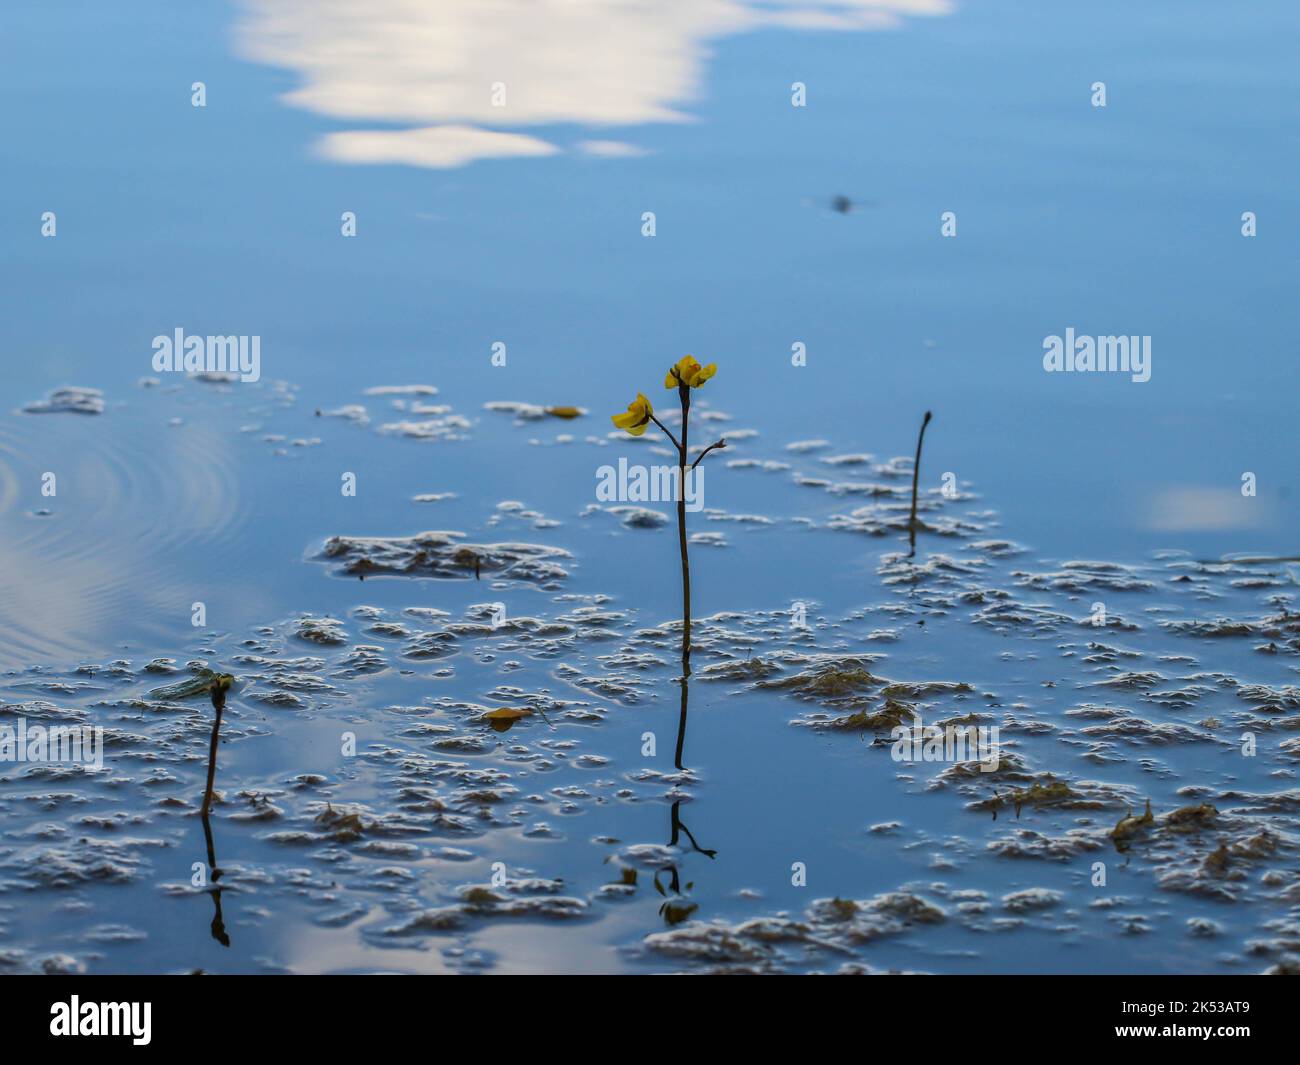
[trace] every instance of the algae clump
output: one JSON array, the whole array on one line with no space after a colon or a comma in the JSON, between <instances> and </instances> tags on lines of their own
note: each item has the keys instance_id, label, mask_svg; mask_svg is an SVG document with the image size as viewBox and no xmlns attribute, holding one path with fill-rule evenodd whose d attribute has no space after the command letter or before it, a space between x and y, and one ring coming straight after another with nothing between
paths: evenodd
<instances>
[{"instance_id":1,"label":"algae clump","mask_svg":"<svg viewBox=\"0 0 1300 1065\"><path fill-rule=\"evenodd\" d=\"M1123 850L1130 839L1146 830L1154 821L1149 797L1145 805L1145 812L1140 816L1134 816L1132 810L1116 824L1110 835L1118 850Z\"/></svg>"}]
</instances>

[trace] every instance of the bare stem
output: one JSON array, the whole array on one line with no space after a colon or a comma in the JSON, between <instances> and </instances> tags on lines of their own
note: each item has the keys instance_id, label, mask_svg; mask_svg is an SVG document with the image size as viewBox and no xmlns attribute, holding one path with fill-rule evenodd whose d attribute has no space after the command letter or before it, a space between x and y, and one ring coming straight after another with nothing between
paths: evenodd
<instances>
[{"instance_id":1,"label":"bare stem","mask_svg":"<svg viewBox=\"0 0 1300 1065\"><path fill-rule=\"evenodd\" d=\"M683 605L682 661L683 669L683 682L690 673L689 661L691 646L691 608L689 559L686 526L685 493L689 423L690 389L686 384L679 384L678 388L682 411L682 434L678 449L680 474L678 489L677 512L682 573Z\"/></svg>"},{"instance_id":2,"label":"bare stem","mask_svg":"<svg viewBox=\"0 0 1300 1065\"><path fill-rule=\"evenodd\" d=\"M678 770L685 768L682 764L688 712L689 688L689 677L684 675L681 680L681 694L679 723L676 741L674 764Z\"/></svg>"},{"instance_id":3,"label":"bare stem","mask_svg":"<svg viewBox=\"0 0 1300 1065\"><path fill-rule=\"evenodd\" d=\"M916 544L918 486L922 447L925 431L932 417L931 411L926 411L918 437L914 462L911 511L909 521L910 555L914 555Z\"/></svg>"},{"instance_id":4,"label":"bare stem","mask_svg":"<svg viewBox=\"0 0 1300 1065\"><path fill-rule=\"evenodd\" d=\"M726 445L725 439L721 439L710 445L695 459L690 468L694 470L708 453L716 449L724 449Z\"/></svg>"},{"instance_id":5,"label":"bare stem","mask_svg":"<svg viewBox=\"0 0 1300 1065\"><path fill-rule=\"evenodd\" d=\"M665 426L651 412L650 418L668 437L675 447L680 453L682 446L673 433Z\"/></svg>"},{"instance_id":6,"label":"bare stem","mask_svg":"<svg viewBox=\"0 0 1300 1065\"><path fill-rule=\"evenodd\" d=\"M210 692L210 696L215 712L214 722L210 740L209 760L206 786L201 811L203 817L207 817L212 803L218 745L220 728L225 704L225 690L215 685Z\"/></svg>"},{"instance_id":7,"label":"bare stem","mask_svg":"<svg viewBox=\"0 0 1300 1065\"><path fill-rule=\"evenodd\" d=\"M225 946L230 946L230 938L225 928L221 902L222 889L217 885L223 874L217 863L210 818L210 811L213 800L217 752L226 692L224 686L214 686L210 693L215 713L210 742L208 769L205 792L200 814L205 837L208 865L211 877L214 914L210 927L212 937Z\"/></svg>"}]
</instances>

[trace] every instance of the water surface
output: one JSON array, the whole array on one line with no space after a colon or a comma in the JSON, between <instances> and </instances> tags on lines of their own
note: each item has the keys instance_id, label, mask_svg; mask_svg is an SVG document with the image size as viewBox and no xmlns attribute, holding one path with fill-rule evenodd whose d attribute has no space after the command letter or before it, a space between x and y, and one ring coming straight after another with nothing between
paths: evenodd
<instances>
[{"instance_id":1,"label":"water surface","mask_svg":"<svg viewBox=\"0 0 1300 1065\"><path fill-rule=\"evenodd\" d=\"M1253 972L1295 966L1296 492L1289 412L1296 13L1290 5L1095 4L1075 12L1012 3L520 5L490 20L477 5L248 3L224 8L25 6L10 13L3 165L9 191L0 279L10 294L0 435L0 699L4 721L100 723L110 736L104 771L5 765L0 868L0 962L18 971L1016 971ZM640 390L670 409L662 372L687 350L721 368L699 395L691 439L730 441L707 461L706 510L691 517L696 643L684 733L676 642L681 592L673 526L636 527L596 502L596 469L607 463L672 461L661 441L615 433L607 420ZM805 681L832 670L883 678L927 720L998 724L1007 754L996 780L942 763L897 764L881 731L834 727L885 698L874 684L829 701ZM366 577L326 550L331 537L400 539L428 532L546 549L547 567ZM151 339L176 329L261 336L261 380L228 383L152 371ZM1042 340L1065 332L1152 336L1152 379L1042 372ZM149 695L203 664L238 676L223 718L209 850L201 816L213 706ZM904 531L916 428L932 409L921 476L923 533L910 560ZM63 386L100 390L102 413L26 411ZM1121 850L1111 832L1150 798L1154 821ZM1064 780L1069 797L1014 809L1014 796ZM574 421L499 408L509 402L582 407ZM481 720L499 706L531 711L505 733ZM221 893L191 879L215 858ZM1259 236L1241 236L1241 212L1257 213Z\"/></svg>"}]
</instances>

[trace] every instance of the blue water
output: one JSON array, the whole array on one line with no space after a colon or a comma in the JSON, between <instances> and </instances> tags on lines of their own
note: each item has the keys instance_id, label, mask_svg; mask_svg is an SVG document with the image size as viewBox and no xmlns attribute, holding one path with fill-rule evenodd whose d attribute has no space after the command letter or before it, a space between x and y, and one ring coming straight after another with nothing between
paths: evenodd
<instances>
[{"instance_id":1,"label":"blue water","mask_svg":"<svg viewBox=\"0 0 1300 1065\"><path fill-rule=\"evenodd\" d=\"M1070 700L1035 702L1047 678L1075 693L1091 678L1057 646L1077 634L991 636L969 602L922 600L882 580L882 560L903 542L828 529L829 520L873 501L792 483L793 475L879 482L881 477L819 461L839 453L910 457L922 412L932 410L920 483L932 495L949 472L971 497L950 508L979 528L962 540L922 538L922 558L994 536L1026 547L971 579L1081 618L1098 595L1141 627L1105 640L1136 648L1172 681L1199 671L1283 687L1296 667L1250 650L1259 640L1170 640L1160 618L1261 617L1296 578L1278 561L1259 587L1216 574L1202 596L1175 586L1164 548L1198 559L1293 556L1299 504L1291 413L1297 90L1295 5L933 3L885 28L849 28L855 4L662 3L643 18L615 3L489 19L470 4L439 4L426 22L384 21L385 4L283 2L228 5L11 4L1 36L4 338L0 438L0 603L7 704L30 701L34 666L66 680L77 665L130 659L133 695L155 684L139 670L152 657L203 658L239 674L239 648L273 629L295 655L292 620L307 612L348 619L349 643L375 644L352 611L505 602L510 615L561 616L574 604L524 583L336 579L315 556L327 536L407 536L430 528L563 547L576 557L564 593L611 597L617 639L567 650L584 673L676 614L680 595L674 529L630 530L590 508L598 465L646 455L605 421L641 391L671 410L663 370L687 351L720 368L698 397L733 420L692 426L692 441L752 428L707 465L709 507L773 520L770 527L692 517L692 531L724 532L726 548L694 547L695 613L777 617L804 600L840 630L818 635L826 653L887 652L887 677L962 681L1063 729ZM685 821L718 859L693 859L703 917L733 920L937 880L932 854L952 850L975 871L955 888L1083 890L1088 854L1038 876L982 852L992 827L948 793L894 782L894 764L855 735L790 728L802 702L695 679ZM283 888L287 855L241 822L216 828L269 883L241 919L281 937L265 956L239 935L224 949L207 937L206 900L169 901L155 928L156 893L186 878L198 823L173 821L177 854L119 885L71 888L147 935L93 959L80 932L55 945L56 890L42 889L50 924L8 933L26 966L57 948L90 968L438 969L437 950L375 951L372 917L325 930ZM333 801L394 805L391 778L333 764L340 704L387 744L409 741L381 709L447 697L477 706L495 685L566 692L552 659L469 650L446 679L391 652L385 670L293 712L231 700L257 727L222 746L230 795L318 771L332 778ZM664 795L579 804L581 827L545 843L499 828L464 869L417 861L426 902L486 876L495 857L591 892L605 873L595 836L664 843L671 825ZM641 877L637 904L571 925L483 921L465 935L472 969L601 969L660 964L635 953L661 900ZM1026 926L998 942L972 930L882 940L872 964L934 971L1105 970L1117 957L1104 916L1080 934ZM1035 768L1104 780L1175 808L1192 780L1242 784L1213 748L1133 749L1101 766L1034 732ZM1183 901L1147 881L1125 892L1159 929L1160 945L1124 968L1249 970L1242 945L1284 904L1253 898L1222 941L1185 939ZM176 330L261 337L261 381L217 386L151 368L152 338ZM644 712L669 751L678 712L670 651L640 703L576 731L618 781L635 772ZM1152 375L1044 373L1043 338L1066 332L1151 336ZM362 164L367 132L388 131L404 152L446 150L409 131L452 126L515 135L545 154ZM1150 591L1025 594L1016 572L1047 572L1074 558L1129 564L1153 583ZM377 430L412 416L366 388L425 383L470 426L453 440L421 441ZM64 384L103 391L105 413L34 415L20 409ZM1290 786L1281 733L1242 776L1256 791ZM585 418L516 423L484 402L580 405ZM103 809L153 817L148 792L122 799L86 783ZM540 530L495 508L514 499L562 524ZM1226 684L1192 716L1245 712ZM750 650L713 634L695 665ZM769 474L725 465L733 456L790 464ZM916 838L870 834L866 826L898 818ZM356 896L381 911L370 872L357 872ZM369 425L315 413L362 403ZM794 860L818 870L807 890L788 885ZM9 856L33 824L16 809ZM67 704L96 705L100 691L66 693ZM530 722L529 744L565 738ZM877 647L866 635L898 628L900 640ZM839 26L798 25L809 14L836 16ZM191 790L203 765L174 765ZM342 213L356 212L357 237L341 236ZM804 454L785 445L814 438L830 445ZM807 107L790 106L794 81L806 83ZM57 214L57 237L40 235L44 211ZM944 211L956 212L957 236L939 234ZM1258 236L1241 235L1243 211L1257 216ZM185 736L207 758L198 720Z\"/></svg>"}]
</instances>

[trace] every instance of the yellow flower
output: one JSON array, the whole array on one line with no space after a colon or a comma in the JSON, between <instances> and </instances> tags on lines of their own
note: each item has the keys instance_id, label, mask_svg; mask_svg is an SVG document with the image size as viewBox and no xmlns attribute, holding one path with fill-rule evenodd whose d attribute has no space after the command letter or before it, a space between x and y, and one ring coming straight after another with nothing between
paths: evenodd
<instances>
[{"instance_id":1,"label":"yellow flower","mask_svg":"<svg viewBox=\"0 0 1300 1065\"><path fill-rule=\"evenodd\" d=\"M638 393L635 401L628 405L627 412L611 416L611 420L616 427L625 430L636 437L642 435L650 422L652 414L652 408L650 403L643 394Z\"/></svg>"},{"instance_id":2,"label":"yellow flower","mask_svg":"<svg viewBox=\"0 0 1300 1065\"><path fill-rule=\"evenodd\" d=\"M673 389L682 384L695 388L699 388L716 373L716 364L712 363L702 368L693 355L687 355L678 362L668 373L665 380L665 388Z\"/></svg>"}]
</instances>

